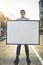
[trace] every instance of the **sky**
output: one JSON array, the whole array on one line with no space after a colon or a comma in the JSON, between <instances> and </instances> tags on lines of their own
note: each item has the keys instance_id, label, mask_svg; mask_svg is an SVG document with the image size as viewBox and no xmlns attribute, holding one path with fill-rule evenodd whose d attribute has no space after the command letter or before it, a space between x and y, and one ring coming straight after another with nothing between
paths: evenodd
<instances>
[{"instance_id":1,"label":"sky","mask_svg":"<svg viewBox=\"0 0 43 65\"><path fill-rule=\"evenodd\" d=\"M30 19L31 20L39 20L39 0L0 0L0 11L2 11L5 15L6 16L10 17L8 18L16 19L20 17L20 10L23 9L26 11L26 17Z\"/></svg>"}]
</instances>

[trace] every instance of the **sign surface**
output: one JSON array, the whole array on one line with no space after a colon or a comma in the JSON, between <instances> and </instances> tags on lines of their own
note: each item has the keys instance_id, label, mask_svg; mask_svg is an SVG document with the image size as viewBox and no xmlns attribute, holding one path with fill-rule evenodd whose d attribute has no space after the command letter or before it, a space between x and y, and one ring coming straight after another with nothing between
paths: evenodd
<instances>
[{"instance_id":1,"label":"sign surface","mask_svg":"<svg viewBox=\"0 0 43 65\"><path fill-rule=\"evenodd\" d=\"M26 21L20 21L12 20L14 21L10 20L12 21L7 21L7 44L32 44L30 45L35 44L39 44L39 21L35 20L37 21L32 20Z\"/></svg>"}]
</instances>

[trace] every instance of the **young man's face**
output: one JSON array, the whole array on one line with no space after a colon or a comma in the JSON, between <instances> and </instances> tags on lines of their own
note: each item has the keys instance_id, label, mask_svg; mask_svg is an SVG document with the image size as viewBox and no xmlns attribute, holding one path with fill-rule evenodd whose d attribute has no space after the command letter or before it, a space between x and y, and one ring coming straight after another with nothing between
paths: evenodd
<instances>
[{"instance_id":1,"label":"young man's face","mask_svg":"<svg viewBox=\"0 0 43 65\"><path fill-rule=\"evenodd\" d=\"M20 13L22 18L24 18L26 13L23 11Z\"/></svg>"}]
</instances>

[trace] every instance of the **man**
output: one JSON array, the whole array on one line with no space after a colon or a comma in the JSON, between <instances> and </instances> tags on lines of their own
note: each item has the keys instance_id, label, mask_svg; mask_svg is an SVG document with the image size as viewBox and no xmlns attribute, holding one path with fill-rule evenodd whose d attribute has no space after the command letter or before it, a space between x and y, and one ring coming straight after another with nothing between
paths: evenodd
<instances>
[{"instance_id":1,"label":"man","mask_svg":"<svg viewBox=\"0 0 43 65\"><path fill-rule=\"evenodd\" d=\"M19 61L19 57L21 48L21 44L20 43L17 47L16 58L14 62L15 65L18 65ZM29 52L28 45L25 44L24 47L25 45L25 49L26 57L27 65L30 65L31 62L29 56ZM26 12L24 11L26 10L22 10L20 11L21 17L21 18L16 19L19 20L26 20L24 21L28 20L29 20L29 19L25 17Z\"/></svg>"}]
</instances>

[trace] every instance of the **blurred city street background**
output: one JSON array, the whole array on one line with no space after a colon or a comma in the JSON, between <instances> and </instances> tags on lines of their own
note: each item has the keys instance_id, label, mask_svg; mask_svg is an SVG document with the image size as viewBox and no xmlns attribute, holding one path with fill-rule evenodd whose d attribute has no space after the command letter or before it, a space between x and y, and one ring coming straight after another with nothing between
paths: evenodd
<instances>
[{"instance_id":1,"label":"blurred city street background","mask_svg":"<svg viewBox=\"0 0 43 65\"><path fill-rule=\"evenodd\" d=\"M0 65L14 65L14 61L16 56L16 49L17 49L17 45L6 45L6 39L5 38L6 38L6 31L5 28L6 28L6 22L7 20L15 20L16 18L20 17L20 14L19 14L21 9L25 9L27 14L26 17L28 17L30 20L40 20L40 31L42 32L40 33L40 45L28 45L29 48L29 55L30 55L30 59L31 59L31 65L43 65L43 0L26 0L26 1L25 0L19 0L17 1L17 0L0 0L0 21L1 23L0 23L0 31L2 32L0 33ZM25 48L24 48L24 45L21 46L21 52L20 52L20 61L19 61L19 65L27 65L26 61ZM2 28L2 31L1 31L1 28ZM35 14L33 15L33 13ZM23 5L21 6L21 5ZM25 2L25 3L24 2ZM23 6L24 5L24 6ZM4 39L5 39L5 40Z\"/></svg>"}]
</instances>

